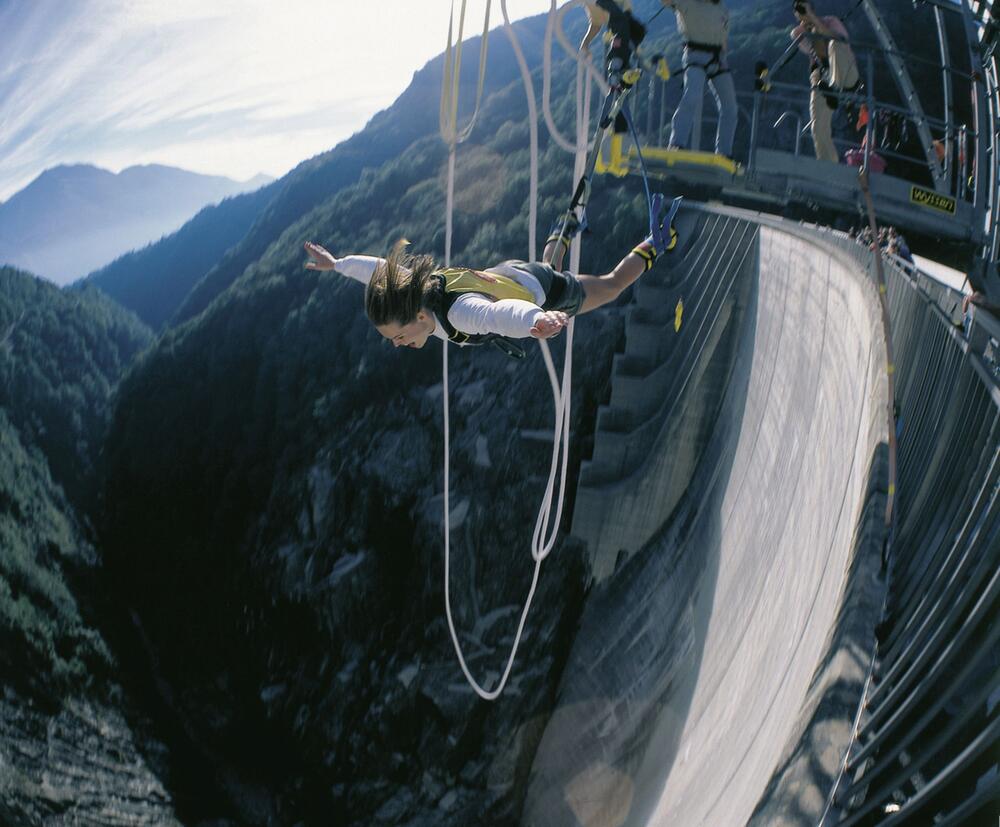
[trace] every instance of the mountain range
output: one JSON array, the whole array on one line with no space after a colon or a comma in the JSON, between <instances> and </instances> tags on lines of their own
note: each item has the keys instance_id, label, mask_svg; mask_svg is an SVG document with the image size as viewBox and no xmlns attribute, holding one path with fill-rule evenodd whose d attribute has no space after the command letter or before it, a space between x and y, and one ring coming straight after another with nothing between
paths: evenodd
<instances>
[{"instance_id":1,"label":"mountain range","mask_svg":"<svg viewBox=\"0 0 1000 827\"><path fill-rule=\"evenodd\" d=\"M130 251L177 230L203 207L240 193L256 190L272 180L263 174L242 182L219 176L204 175L164 165L131 166L116 174L90 164L74 164L51 167L0 205L0 263L26 270L63 286Z\"/></svg>"}]
</instances>

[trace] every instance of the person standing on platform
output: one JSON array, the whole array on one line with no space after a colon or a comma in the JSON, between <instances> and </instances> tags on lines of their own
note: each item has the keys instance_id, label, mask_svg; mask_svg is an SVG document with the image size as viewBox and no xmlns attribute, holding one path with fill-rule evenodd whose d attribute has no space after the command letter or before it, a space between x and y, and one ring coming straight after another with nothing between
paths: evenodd
<instances>
[{"instance_id":1,"label":"person standing on platform","mask_svg":"<svg viewBox=\"0 0 1000 827\"><path fill-rule=\"evenodd\" d=\"M791 37L799 41L799 47L810 59L810 115L815 154L818 159L839 163L840 158L832 137L832 117L839 104L837 91L854 92L861 84L854 54L850 48L848 31L840 19L834 16L817 16L808 0L793 0L793 11L799 23L791 32Z\"/></svg>"},{"instance_id":2,"label":"person standing on platform","mask_svg":"<svg viewBox=\"0 0 1000 827\"><path fill-rule=\"evenodd\" d=\"M727 62L727 47L729 12L722 0L663 0L663 4L673 8L676 16L678 28L684 41L683 62L684 74L683 93L672 119L671 148L698 149L691 146L695 114L702 99L706 80L710 85L718 112L718 124L714 152L727 157L731 157L738 115L737 103L733 80Z\"/></svg>"}]
</instances>

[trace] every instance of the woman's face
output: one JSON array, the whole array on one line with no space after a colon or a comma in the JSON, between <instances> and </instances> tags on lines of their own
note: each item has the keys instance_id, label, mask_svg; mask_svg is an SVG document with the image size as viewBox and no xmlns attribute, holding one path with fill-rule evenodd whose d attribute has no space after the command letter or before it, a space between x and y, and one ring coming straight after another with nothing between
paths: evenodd
<instances>
[{"instance_id":1,"label":"woman's face","mask_svg":"<svg viewBox=\"0 0 1000 827\"><path fill-rule=\"evenodd\" d=\"M403 347L422 348L435 328L435 322L432 316L424 311L419 311L416 321L403 325L393 322L376 327L379 333L396 347Z\"/></svg>"}]
</instances>

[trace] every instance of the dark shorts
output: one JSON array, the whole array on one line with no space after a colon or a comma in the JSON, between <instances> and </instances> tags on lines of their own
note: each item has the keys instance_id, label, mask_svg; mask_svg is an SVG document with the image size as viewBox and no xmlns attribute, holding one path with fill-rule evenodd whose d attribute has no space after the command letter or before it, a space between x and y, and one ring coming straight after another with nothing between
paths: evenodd
<instances>
[{"instance_id":1,"label":"dark shorts","mask_svg":"<svg viewBox=\"0 0 1000 827\"><path fill-rule=\"evenodd\" d=\"M510 260L502 263L527 273L539 281L546 296L546 302L542 305L543 309L561 311L571 317L578 314L585 298L584 287L570 271L557 271L551 265L539 262L527 262L520 260Z\"/></svg>"}]
</instances>

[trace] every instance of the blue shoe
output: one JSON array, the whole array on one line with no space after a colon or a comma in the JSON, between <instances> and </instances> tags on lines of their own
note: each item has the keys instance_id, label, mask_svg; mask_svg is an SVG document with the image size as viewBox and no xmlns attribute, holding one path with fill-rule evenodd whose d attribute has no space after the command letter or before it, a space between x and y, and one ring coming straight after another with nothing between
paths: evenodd
<instances>
[{"instance_id":1,"label":"blue shoe","mask_svg":"<svg viewBox=\"0 0 1000 827\"><path fill-rule=\"evenodd\" d=\"M673 223L682 201L684 197L675 197L664 215L665 197L660 193L656 193L652 199L652 218L650 226L650 235L631 251L645 260L647 270L651 268L659 255L673 250L677 246L678 234Z\"/></svg>"}]
</instances>

